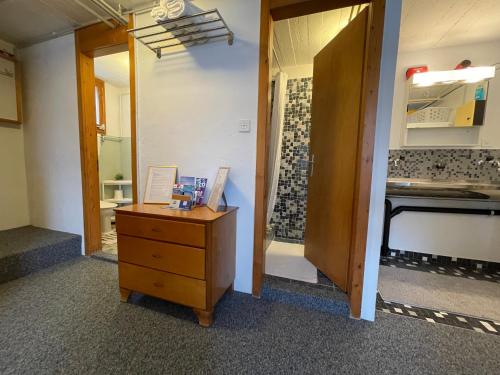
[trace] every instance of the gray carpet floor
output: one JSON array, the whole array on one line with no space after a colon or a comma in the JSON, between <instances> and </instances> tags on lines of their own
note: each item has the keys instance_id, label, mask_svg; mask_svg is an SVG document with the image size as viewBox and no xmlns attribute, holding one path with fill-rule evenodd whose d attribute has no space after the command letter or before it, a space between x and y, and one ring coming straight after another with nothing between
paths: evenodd
<instances>
[{"instance_id":1,"label":"gray carpet floor","mask_svg":"<svg viewBox=\"0 0 500 375\"><path fill-rule=\"evenodd\" d=\"M376 323L365 322L264 299L257 300L246 294L236 293L224 297L216 311L216 321L212 328L204 329L195 324L192 312L188 309L154 299L135 295L129 303L120 303L117 286L117 266L111 263L93 259L82 258L66 262L20 279L0 285L0 374L237 374L302 374L306 373L341 374L498 374L500 342L498 337L383 313L378 314Z\"/></svg>"},{"instance_id":2,"label":"gray carpet floor","mask_svg":"<svg viewBox=\"0 0 500 375\"><path fill-rule=\"evenodd\" d=\"M79 239L80 236L74 234L46 229L32 226L26 226L8 230L0 231L0 258L26 252L35 249L53 246L65 241Z\"/></svg>"},{"instance_id":3,"label":"gray carpet floor","mask_svg":"<svg viewBox=\"0 0 500 375\"><path fill-rule=\"evenodd\" d=\"M396 268L385 266L380 266L378 287L381 295L384 300L437 309L473 316L491 319L500 322L500 283L494 283L489 281L475 280L452 276L433 274L426 272L416 271L400 268Z\"/></svg>"}]
</instances>

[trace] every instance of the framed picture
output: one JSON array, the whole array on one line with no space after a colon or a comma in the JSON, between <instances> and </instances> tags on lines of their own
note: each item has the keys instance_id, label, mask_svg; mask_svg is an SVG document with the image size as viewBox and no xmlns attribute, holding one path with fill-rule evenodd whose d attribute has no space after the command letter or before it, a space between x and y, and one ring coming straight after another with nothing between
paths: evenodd
<instances>
[{"instance_id":1,"label":"framed picture","mask_svg":"<svg viewBox=\"0 0 500 375\"><path fill-rule=\"evenodd\" d=\"M228 176L230 168L228 167L220 167L218 171L217 176L214 182L209 199L208 200L207 207L216 212L218 211L220 201L223 195L225 186Z\"/></svg>"},{"instance_id":2,"label":"framed picture","mask_svg":"<svg viewBox=\"0 0 500 375\"><path fill-rule=\"evenodd\" d=\"M173 166L159 166L161 167L150 166L149 168L147 181L144 198L144 204L170 204L172 197L172 192L176 179L177 167Z\"/></svg>"}]
</instances>

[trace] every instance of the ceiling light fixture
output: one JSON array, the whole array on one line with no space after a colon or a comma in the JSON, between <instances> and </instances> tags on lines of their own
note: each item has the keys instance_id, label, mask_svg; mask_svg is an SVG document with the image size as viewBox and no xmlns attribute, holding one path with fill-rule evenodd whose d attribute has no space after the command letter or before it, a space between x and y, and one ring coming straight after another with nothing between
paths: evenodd
<instances>
[{"instance_id":1,"label":"ceiling light fixture","mask_svg":"<svg viewBox=\"0 0 500 375\"><path fill-rule=\"evenodd\" d=\"M495 66L485 66L483 67L471 67L457 70L439 71L431 71L419 73L415 73L413 76L413 84L421 87L430 86L436 84L447 84L459 82L469 83L473 83L492 78L495 76Z\"/></svg>"}]
</instances>

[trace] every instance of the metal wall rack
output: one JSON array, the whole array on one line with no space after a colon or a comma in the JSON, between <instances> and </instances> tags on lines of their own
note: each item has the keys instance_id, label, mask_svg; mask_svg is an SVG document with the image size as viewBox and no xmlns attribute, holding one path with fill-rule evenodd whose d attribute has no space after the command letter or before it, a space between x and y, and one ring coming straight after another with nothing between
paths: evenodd
<instances>
[{"instance_id":1,"label":"metal wall rack","mask_svg":"<svg viewBox=\"0 0 500 375\"><path fill-rule=\"evenodd\" d=\"M164 50L171 48L180 46L189 47L196 45L203 44L213 40L225 38L230 46L234 41L234 35L217 9L211 10L191 15L180 17L176 19L163 21L157 23L128 30L136 39L156 54L158 59L165 55Z\"/></svg>"}]
</instances>

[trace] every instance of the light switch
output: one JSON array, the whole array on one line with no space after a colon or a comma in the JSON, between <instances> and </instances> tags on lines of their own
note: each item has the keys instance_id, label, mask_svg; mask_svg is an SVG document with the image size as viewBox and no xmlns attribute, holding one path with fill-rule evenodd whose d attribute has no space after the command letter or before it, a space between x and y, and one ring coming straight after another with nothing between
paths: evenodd
<instances>
[{"instance_id":1,"label":"light switch","mask_svg":"<svg viewBox=\"0 0 500 375\"><path fill-rule=\"evenodd\" d=\"M243 119L239 121L239 132L243 132L247 133L251 131L251 120L247 119Z\"/></svg>"}]
</instances>

